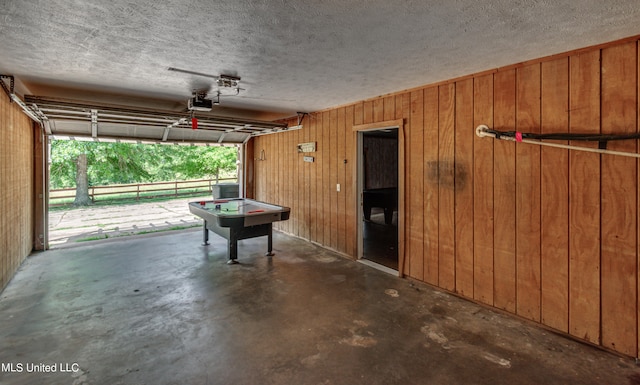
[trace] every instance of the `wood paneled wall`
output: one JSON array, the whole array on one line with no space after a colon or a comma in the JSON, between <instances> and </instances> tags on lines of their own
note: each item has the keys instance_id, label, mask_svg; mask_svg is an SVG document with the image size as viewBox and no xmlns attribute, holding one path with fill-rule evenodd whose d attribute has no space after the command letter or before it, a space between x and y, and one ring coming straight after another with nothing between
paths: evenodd
<instances>
[{"instance_id":1,"label":"wood paneled wall","mask_svg":"<svg viewBox=\"0 0 640 385\"><path fill-rule=\"evenodd\" d=\"M30 253L33 245L34 201L33 189L34 167L34 132L32 121L25 115L17 104L11 103L7 95L0 91L0 291L4 288L22 262Z\"/></svg>"},{"instance_id":2,"label":"wood paneled wall","mask_svg":"<svg viewBox=\"0 0 640 385\"><path fill-rule=\"evenodd\" d=\"M256 155L264 149L265 160L255 162L257 199L292 207L292 220L278 224L279 229L354 257L356 253L355 152L353 125L403 118L406 140L405 194L406 210L405 261L403 274L536 322L578 338L630 356L638 356L639 244L640 170L637 159L546 147L476 137L474 128L483 123L495 129L528 132L617 133L638 132L639 56L638 39L632 39L516 65L313 114L305 118L301 130L255 138ZM305 163L296 151L296 143L311 141L318 143L314 163ZM608 149L638 152L638 140L610 142Z\"/></svg>"}]
</instances>

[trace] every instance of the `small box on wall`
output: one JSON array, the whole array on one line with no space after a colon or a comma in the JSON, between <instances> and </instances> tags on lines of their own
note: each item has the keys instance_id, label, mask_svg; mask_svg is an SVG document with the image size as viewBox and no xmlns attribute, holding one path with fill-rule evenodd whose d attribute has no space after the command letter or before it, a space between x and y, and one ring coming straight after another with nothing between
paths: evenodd
<instances>
[{"instance_id":1,"label":"small box on wall","mask_svg":"<svg viewBox=\"0 0 640 385\"><path fill-rule=\"evenodd\" d=\"M297 151L300 153L308 153L315 152L316 150L316 142L308 142L306 143L301 143L297 145Z\"/></svg>"}]
</instances>

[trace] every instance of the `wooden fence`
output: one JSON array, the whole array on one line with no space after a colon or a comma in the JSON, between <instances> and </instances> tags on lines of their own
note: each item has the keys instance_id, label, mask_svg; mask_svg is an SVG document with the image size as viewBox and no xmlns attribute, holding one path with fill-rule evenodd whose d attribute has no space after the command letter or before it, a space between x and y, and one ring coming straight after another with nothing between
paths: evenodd
<instances>
[{"instance_id":1,"label":"wooden fence","mask_svg":"<svg viewBox=\"0 0 640 385\"><path fill-rule=\"evenodd\" d=\"M94 186L89 186L89 194L93 202L104 201L135 200L174 196L173 197L196 195L208 193L212 193L212 187L218 183L237 183L237 177L230 178L208 179L147 183ZM76 188L66 188L64 189L54 189L50 190L49 199L49 205L53 207L67 205L72 203L75 196Z\"/></svg>"}]
</instances>

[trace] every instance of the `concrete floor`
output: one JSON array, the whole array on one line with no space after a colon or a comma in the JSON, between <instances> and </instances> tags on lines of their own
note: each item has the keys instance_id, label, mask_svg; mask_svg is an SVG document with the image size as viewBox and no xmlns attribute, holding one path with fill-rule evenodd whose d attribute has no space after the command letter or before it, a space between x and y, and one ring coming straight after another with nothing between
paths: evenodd
<instances>
[{"instance_id":1,"label":"concrete floor","mask_svg":"<svg viewBox=\"0 0 640 385\"><path fill-rule=\"evenodd\" d=\"M92 240L112 238L144 233L148 233L195 226L201 224L201 219L190 213L188 206L189 202L205 199L210 199L210 195L206 195L158 201L142 201L134 203L95 205L84 207L57 209L49 211L49 244L51 248L57 248L77 245L77 243Z\"/></svg>"},{"instance_id":2,"label":"concrete floor","mask_svg":"<svg viewBox=\"0 0 640 385\"><path fill-rule=\"evenodd\" d=\"M263 256L267 244L264 237L239 242L240 265L227 265L225 240L211 235L212 246L201 247L201 229L92 242L33 255L26 261L0 297L0 384L457 384L640 384L640 371L635 362L559 336L531 324L344 258L304 241L275 233L273 258ZM27 373L27 370L53 364L56 373Z\"/></svg>"}]
</instances>

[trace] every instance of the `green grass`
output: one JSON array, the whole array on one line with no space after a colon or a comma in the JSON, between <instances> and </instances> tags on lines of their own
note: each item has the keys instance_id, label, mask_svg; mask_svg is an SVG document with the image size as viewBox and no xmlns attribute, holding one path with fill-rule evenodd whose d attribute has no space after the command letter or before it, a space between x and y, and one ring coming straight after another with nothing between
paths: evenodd
<instances>
[{"instance_id":1,"label":"green grass","mask_svg":"<svg viewBox=\"0 0 640 385\"><path fill-rule=\"evenodd\" d=\"M98 240L108 239L109 237L109 235L107 234L103 234L105 235L95 236L89 237L76 240L75 242L84 242Z\"/></svg>"},{"instance_id":2,"label":"green grass","mask_svg":"<svg viewBox=\"0 0 640 385\"><path fill-rule=\"evenodd\" d=\"M90 206L74 206L71 198L63 205L59 205L61 200L57 200L55 204L60 206L50 206L49 211L65 211L88 207L97 207L119 205L134 205L144 203L162 202L176 200L176 199L210 197L211 192L205 191L207 192L201 192L197 194L181 195L177 197L173 196L149 197L142 198L138 200L134 198L128 197L113 199L106 199L96 202ZM124 193L119 195L125 195ZM50 199L50 204L52 203Z\"/></svg>"}]
</instances>

